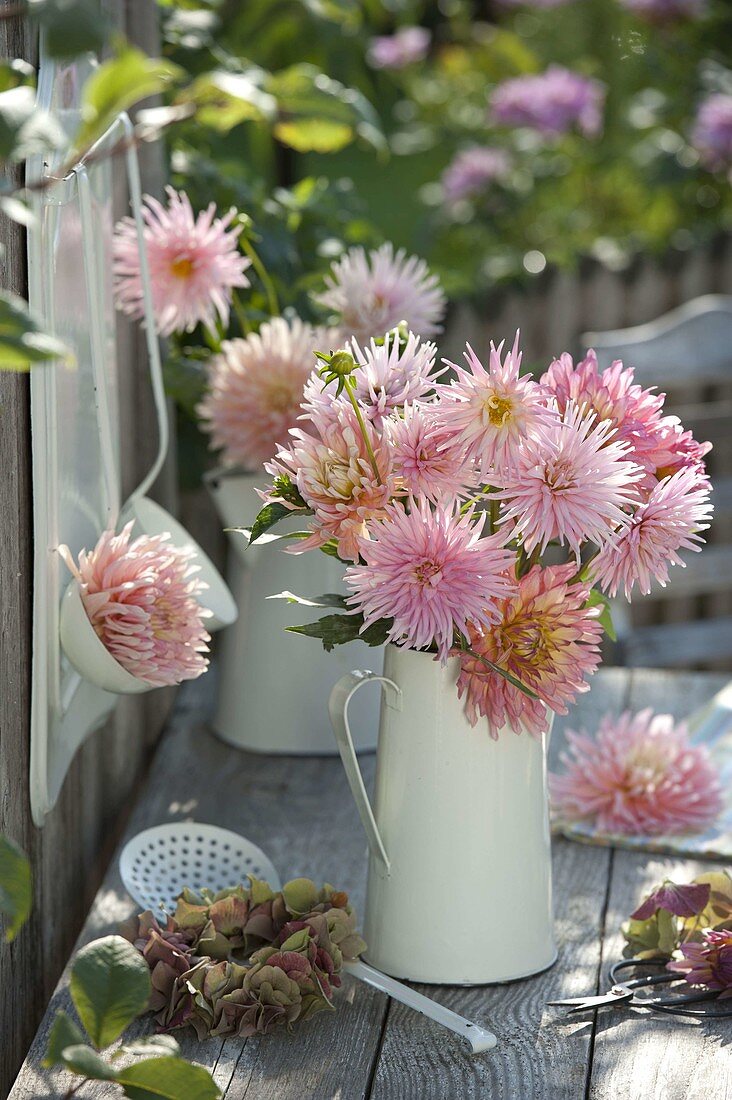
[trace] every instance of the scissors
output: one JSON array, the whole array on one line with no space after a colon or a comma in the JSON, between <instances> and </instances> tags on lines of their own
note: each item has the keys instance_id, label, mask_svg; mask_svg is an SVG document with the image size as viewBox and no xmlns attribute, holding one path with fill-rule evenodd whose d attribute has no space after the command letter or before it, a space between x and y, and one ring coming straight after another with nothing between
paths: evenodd
<instances>
[{"instance_id":1,"label":"scissors","mask_svg":"<svg viewBox=\"0 0 732 1100\"><path fill-rule=\"evenodd\" d=\"M711 1012L701 1008L694 1008L689 1006L717 1001L717 992L707 990L686 994L677 994L667 997L636 997L636 990L662 985L670 985L684 981L683 975L666 970L667 958L642 959L632 958L615 963L609 970L609 979L612 984L606 993L575 998L565 998L547 1002L549 1006L568 1007L568 1015L601 1008L623 1006L635 1008L641 1007L668 1014L694 1017L715 1016L732 1016L732 1005L728 1002L722 1002L726 1007ZM656 973L652 972L624 981L618 979L626 971L647 970L654 967L663 967L663 971Z\"/></svg>"}]
</instances>

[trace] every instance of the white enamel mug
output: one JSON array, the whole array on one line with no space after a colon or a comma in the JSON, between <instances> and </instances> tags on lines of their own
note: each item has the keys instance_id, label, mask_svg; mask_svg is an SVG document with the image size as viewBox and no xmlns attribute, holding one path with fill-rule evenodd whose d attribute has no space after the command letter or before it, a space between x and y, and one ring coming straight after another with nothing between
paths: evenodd
<instances>
[{"instance_id":1,"label":"white enamel mug","mask_svg":"<svg viewBox=\"0 0 732 1100\"><path fill-rule=\"evenodd\" d=\"M357 671L342 677L330 693L329 710L340 753L369 844L369 874L364 930L369 964L395 977L429 983L471 985L506 981L528 976L549 967L556 959L551 898L551 855L546 776L547 735L540 739L505 728L494 741L484 721L471 728L455 689L460 660L452 658L444 668L430 654L387 645L383 676ZM348 704L360 686L375 680L383 686L373 809L365 790L349 729Z\"/></svg>"}]
</instances>

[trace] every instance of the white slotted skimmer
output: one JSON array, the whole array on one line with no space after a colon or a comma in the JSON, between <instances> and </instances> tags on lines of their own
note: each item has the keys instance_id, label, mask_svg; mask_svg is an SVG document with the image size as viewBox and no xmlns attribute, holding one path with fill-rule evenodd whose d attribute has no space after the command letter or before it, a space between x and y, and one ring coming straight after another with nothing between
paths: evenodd
<instances>
[{"instance_id":1,"label":"white slotted skimmer","mask_svg":"<svg viewBox=\"0 0 732 1100\"><path fill-rule=\"evenodd\" d=\"M153 827L138 834L127 843L120 856L120 871L123 883L131 897L143 908L160 914L173 911L177 897L186 885L195 890L205 886L215 892L244 882L248 873L264 880L276 891L281 887L280 877L266 854L249 840L233 832L211 825L177 822ZM489 1051L497 1045L497 1038L494 1034L363 962L359 961L343 964L350 974L454 1032L466 1041L474 1054Z\"/></svg>"}]
</instances>

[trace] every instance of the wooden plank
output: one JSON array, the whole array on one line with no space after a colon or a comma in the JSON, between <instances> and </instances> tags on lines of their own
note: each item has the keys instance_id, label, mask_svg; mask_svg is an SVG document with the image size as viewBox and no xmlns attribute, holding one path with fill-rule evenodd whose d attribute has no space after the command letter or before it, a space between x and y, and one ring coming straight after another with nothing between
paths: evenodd
<instances>
[{"instance_id":1,"label":"wooden plank","mask_svg":"<svg viewBox=\"0 0 732 1100\"><path fill-rule=\"evenodd\" d=\"M581 1024L557 1025L555 1012L544 1003L553 996L576 996L597 986L610 850L580 846L559 839L554 842L554 890L556 926L560 955L556 967L527 981L471 988L420 986L421 991L497 1032L500 1046L490 1055L472 1058L460 1041L399 1005L391 1004L373 1083L372 1100L444 1100L448 1097L503 1097L510 1100L574 1100L583 1095L591 1054L589 1029ZM586 725L592 728L607 709L622 709L626 701L629 678L625 671L611 669L598 674L589 693L581 697L568 718L555 721L550 759L556 761L562 745L564 728ZM511 935L509 918L505 934Z\"/></svg>"},{"instance_id":2,"label":"wooden plank","mask_svg":"<svg viewBox=\"0 0 732 1100\"><path fill-rule=\"evenodd\" d=\"M681 555L685 563L684 567L674 565L669 572L670 578L665 588L655 581L648 596L642 599L661 599L665 600L732 589L732 546L710 545L703 548L701 552L688 552Z\"/></svg>"},{"instance_id":3,"label":"wooden plank","mask_svg":"<svg viewBox=\"0 0 732 1100\"><path fill-rule=\"evenodd\" d=\"M729 1045L732 1040L732 1019L701 1025L675 1018L607 1011L598 1017L588 1100L650 1100L706 1100L709 1096L719 1100L732 1096L732 1078L729 1073ZM684 883L710 865L619 851L614 852L610 893L603 945L603 977L609 965L621 956L623 943L618 928L648 890L666 877ZM703 703L725 683L725 676L698 674L664 674L637 671L632 676L629 705L634 711L648 705L683 718Z\"/></svg>"},{"instance_id":4,"label":"wooden plank","mask_svg":"<svg viewBox=\"0 0 732 1100\"><path fill-rule=\"evenodd\" d=\"M625 642L625 661L629 666L655 668L682 668L700 664L713 660L728 659L732 654L732 617L725 616L677 624L663 624L635 629Z\"/></svg>"}]
</instances>

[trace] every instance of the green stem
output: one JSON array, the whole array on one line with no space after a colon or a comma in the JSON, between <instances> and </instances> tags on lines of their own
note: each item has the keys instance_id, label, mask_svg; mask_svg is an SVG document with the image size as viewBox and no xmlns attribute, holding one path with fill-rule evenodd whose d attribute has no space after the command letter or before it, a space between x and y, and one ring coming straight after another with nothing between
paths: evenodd
<instances>
[{"instance_id":1,"label":"green stem","mask_svg":"<svg viewBox=\"0 0 732 1100\"><path fill-rule=\"evenodd\" d=\"M274 285L260 257L247 237L241 237L240 242L241 246L246 255L250 258L252 265L258 276L264 288L267 298L269 312L271 316L278 316L280 312L278 299Z\"/></svg>"},{"instance_id":2,"label":"green stem","mask_svg":"<svg viewBox=\"0 0 732 1100\"><path fill-rule=\"evenodd\" d=\"M375 455L367 431L363 416L355 394L354 384L350 378L344 378L344 387L355 412L368 454L374 475L379 485L383 484L379 471Z\"/></svg>"},{"instance_id":3,"label":"green stem","mask_svg":"<svg viewBox=\"0 0 732 1100\"><path fill-rule=\"evenodd\" d=\"M232 292L232 306L240 326L243 335L247 335L252 332L252 327L248 320L244 307L235 288Z\"/></svg>"}]
</instances>

